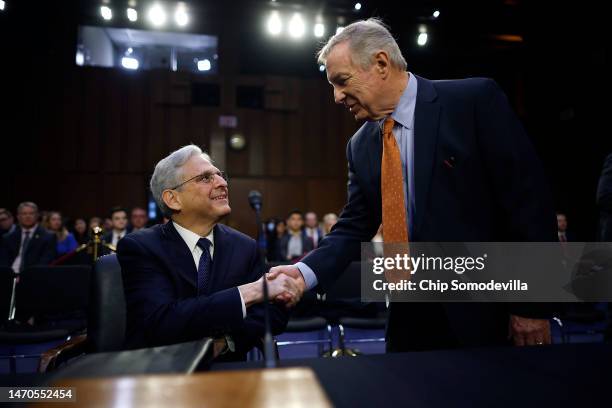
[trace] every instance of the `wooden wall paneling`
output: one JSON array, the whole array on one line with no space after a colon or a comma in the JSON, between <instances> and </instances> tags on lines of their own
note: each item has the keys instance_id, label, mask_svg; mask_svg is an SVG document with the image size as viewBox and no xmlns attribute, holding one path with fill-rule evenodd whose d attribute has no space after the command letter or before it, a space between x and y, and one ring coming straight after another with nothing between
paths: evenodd
<instances>
[{"instance_id":1,"label":"wooden wall paneling","mask_svg":"<svg viewBox=\"0 0 612 408\"><path fill-rule=\"evenodd\" d=\"M190 122L190 130L189 128L190 135L189 142L197 145L207 152L210 150L210 130L211 124L218 115L218 110L214 109L197 106L191 107Z\"/></svg>"},{"instance_id":2,"label":"wooden wall paneling","mask_svg":"<svg viewBox=\"0 0 612 408\"><path fill-rule=\"evenodd\" d=\"M322 116L318 85L319 79L306 79L304 83L300 106L300 110L303 133L304 174L311 177L315 177L320 176L323 172L324 163L321 159L322 149L323 128L321 125Z\"/></svg>"},{"instance_id":3,"label":"wooden wall paneling","mask_svg":"<svg viewBox=\"0 0 612 408\"><path fill-rule=\"evenodd\" d=\"M163 100L163 84L160 82L162 79L158 72L152 71L148 81L148 88L150 91L150 96L148 105L149 109L147 121L149 139L147 145L147 157L148 167L152 168L157 162L168 154L168 149L165 140L165 116L166 112L162 104Z\"/></svg>"},{"instance_id":4,"label":"wooden wall paneling","mask_svg":"<svg viewBox=\"0 0 612 408\"><path fill-rule=\"evenodd\" d=\"M306 183L306 189L307 195L306 199L307 205L307 210L311 210L316 212L320 219L327 213L333 212L338 214L346 202L347 197L346 180L334 178L323 179L318 178L316 179L309 179Z\"/></svg>"},{"instance_id":5,"label":"wooden wall paneling","mask_svg":"<svg viewBox=\"0 0 612 408\"><path fill-rule=\"evenodd\" d=\"M226 170L231 177L243 177L249 175L249 151L252 147L250 143L241 151L231 150L227 144L226 153ZM226 144L232 135L242 133L245 137L250 138L249 133L249 129L247 125L248 109L237 109L233 112L237 117L238 121L238 125L236 129L226 128L222 129Z\"/></svg>"},{"instance_id":6,"label":"wooden wall paneling","mask_svg":"<svg viewBox=\"0 0 612 408\"><path fill-rule=\"evenodd\" d=\"M115 70L107 70L108 74L102 90L102 96L100 110L101 114L102 148L102 169L106 172L119 172L121 169L121 162L123 154L121 141L123 132L122 119L122 113L124 102L123 87L126 81L130 79L125 77L125 73Z\"/></svg>"},{"instance_id":7,"label":"wooden wall paneling","mask_svg":"<svg viewBox=\"0 0 612 408\"><path fill-rule=\"evenodd\" d=\"M111 207L120 205L129 209L134 206L142 206L146 208L147 198L147 184L144 176L140 174L106 174L101 185L104 194L103 207L98 207L105 215Z\"/></svg>"},{"instance_id":8,"label":"wooden wall paneling","mask_svg":"<svg viewBox=\"0 0 612 408\"><path fill-rule=\"evenodd\" d=\"M98 191L102 189L102 178L96 174L84 174L73 173L62 176L62 182L57 184L57 196L59 200L53 208L61 211L65 217L73 219L80 217L105 216L108 209L104 208L98 201Z\"/></svg>"},{"instance_id":9,"label":"wooden wall paneling","mask_svg":"<svg viewBox=\"0 0 612 408\"><path fill-rule=\"evenodd\" d=\"M268 206L267 197L264 191L265 182L261 179L231 177L229 185L229 203L232 210L231 215L225 219L225 223L230 226L252 237L256 237L256 229L253 212L248 203L248 195L250 191L255 190L261 191L264 198L264 210Z\"/></svg>"},{"instance_id":10,"label":"wooden wall paneling","mask_svg":"<svg viewBox=\"0 0 612 408\"><path fill-rule=\"evenodd\" d=\"M248 151L249 156L248 163L249 163L248 174L252 176L260 176L264 175L265 169L265 153L264 149L265 145L264 131L265 125L265 112L258 110L246 110L244 125L240 127L247 141Z\"/></svg>"},{"instance_id":11,"label":"wooden wall paneling","mask_svg":"<svg viewBox=\"0 0 612 408\"><path fill-rule=\"evenodd\" d=\"M61 108L61 112L58 116L61 122L59 128L59 133L52 135L61 146L59 167L61 171L68 172L75 172L78 168L77 158L80 153L80 141L79 127L82 120L83 102L82 97L83 75L83 71L79 69L75 69L72 76L66 82L62 97ZM61 135L58 139L57 135Z\"/></svg>"},{"instance_id":12,"label":"wooden wall paneling","mask_svg":"<svg viewBox=\"0 0 612 408\"><path fill-rule=\"evenodd\" d=\"M281 176L285 174L285 162L287 159L286 140L287 140L284 124L285 120L285 116L282 112L266 111L267 147L266 163L265 167L267 176Z\"/></svg>"},{"instance_id":13,"label":"wooden wall paneling","mask_svg":"<svg viewBox=\"0 0 612 408\"><path fill-rule=\"evenodd\" d=\"M144 86L145 82L143 76L135 76L126 82L126 103L125 132L124 141L126 154L123 156L122 169L128 172L150 172L149 166L145 166L145 148L148 143L148 134L146 134L147 124L147 119L145 105L146 101L145 97Z\"/></svg>"},{"instance_id":14,"label":"wooden wall paneling","mask_svg":"<svg viewBox=\"0 0 612 408\"><path fill-rule=\"evenodd\" d=\"M164 156L168 153L177 149L189 143L189 137L187 129L187 108L183 106L167 105L169 106L164 106L166 113L166 119L164 125L166 129L167 145L167 151L162 155Z\"/></svg>"},{"instance_id":15,"label":"wooden wall paneling","mask_svg":"<svg viewBox=\"0 0 612 408\"><path fill-rule=\"evenodd\" d=\"M15 195L17 199L15 204L26 201L31 201L37 204L40 210L55 208L59 207L59 197L55 182L49 181L49 177L56 177L56 174L49 175L41 172L33 173L35 172L25 173L21 172L15 175ZM16 206L11 210L16 211ZM14 216L17 213L13 212Z\"/></svg>"},{"instance_id":16,"label":"wooden wall paneling","mask_svg":"<svg viewBox=\"0 0 612 408\"><path fill-rule=\"evenodd\" d=\"M83 68L87 70L84 76L83 99L84 103L83 106L84 110L83 119L79 124L79 132L81 136L82 144L81 154L79 156L79 170L83 172L94 172L98 171L100 164L100 141L101 123L104 118L102 111L101 113L102 106L100 89L104 80L103 73L105 69L101 68Z\"/></svg>"}]
</instances>

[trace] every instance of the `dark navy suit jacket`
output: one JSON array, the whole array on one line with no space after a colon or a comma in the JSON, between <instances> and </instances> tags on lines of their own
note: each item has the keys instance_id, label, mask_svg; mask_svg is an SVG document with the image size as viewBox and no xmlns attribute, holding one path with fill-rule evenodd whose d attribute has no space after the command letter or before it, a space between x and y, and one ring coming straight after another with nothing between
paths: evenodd
<instances>
[{"instance_id":1,"label":"dark navy suit jacket","mask_svg":"<svg viewBox=\"0 0 612 408\"><path fill-rule=\"evenodd\" d=\"M197 269L191 252L170 221L164 225L159 225L129 234L119 241L117 254L122 270L127 309L126 348L133 348L158 346L229 334L235 340L237 358L243 358L248 350L259 343L264 334L263 305L255 305L247 308L247 317L243 318L242 306L237 286L257 280L262 274L256 242L247 236L220 223L214 227L214 252L209 290L205 295L197 295ZM282 332L286 326L288 315L283 306L271 305L271 324L274 335Z\"/></svg>"},{"instance_id":2,"label":"dark navy suit jacket","mask_svg":"<svg viewBox=\"0 0 612 408\"><path fill-rule=\"evenodd\" d=\"M416 211L411 241L436 242L557 241L557 229L554 208L543 170L529 139L511 108L503 92L493 80L482 78L442 81L431 81L417 76L418 86L414 126L414 171ZM382 145L378 122L366 122L349 141L346 149L349 168L348 201L337 223L318 248L301 260L316 272L321 292L325 291L350 262L360 258L360 243L369 241L381 223L381 171ZM529 305L506 305L506 311L499 306L457 303L444 305L445 310L432 316L445 316L460 344L473 345L498 343L507 336L508 312L528 317L547 317L550 309ZM410 316L426 314L434 306L397 303L391 305L387 336L389 341L401 342L410 336L423 336L421 344L425 349L427 343L434 340L410 325Z\"/></svg>"},{"instance_id":3,"label":"dark navy suit jacket","mask_svg":"<svg viewBox=\"0 0 612 408\"><path fill-rule=\"evenodd\" d=\"M25 251L23 262L24 267L39 265L47 265L56 258L56 236L39 225L32 235ZM0 249L0 266L7 266L11 267L20 250L22 230L18 225L14 231L5 235L1 238Z\"/></svg>"}]
</instances>

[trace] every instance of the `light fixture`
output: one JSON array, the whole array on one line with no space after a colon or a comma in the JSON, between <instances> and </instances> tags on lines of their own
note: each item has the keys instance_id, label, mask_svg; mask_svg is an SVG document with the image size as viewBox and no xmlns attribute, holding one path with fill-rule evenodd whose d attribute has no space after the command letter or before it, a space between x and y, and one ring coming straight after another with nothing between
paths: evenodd
<instances>
[{"instance_id":1,"label":"light fixture","mask_svg":"<svg viewBox=\"0 0 612 408\"><path fill-rule=\"evenodd\" d=\"M5 2L4 0L0 0L0 11L4 10L5 8Z\"/></svg>"},{"instance_id":2,"label":"light fixture","mask_svg":"<svg viewBox=\"0 0 612 408\"><path fill-rule=\"evenodd\" d=\"M320 66L319 64L319 70L320 72L324 72L325 70L325 65L321 64Z\"/></svg>"},{"instance_id":3,"label":"light fixture","mask_svg":"<svg viewBox=\"0 0 612 408\"><path fill-rule=\"evenodd\" d=\"M436 18L438 18L440 14L440 11L439 10L435 10L433 13L433 17Z\"/></svg>"},{"instance_id":4,"label":"light fixture","mask_svg":"<svg viewBox=\"0 0 612 408\"><path fill-rule=\"evenodd\" d=\"M325 32L325 27L323 23L316 23L314 26L314 33L315 37L320 38L324 36Z\"/></svg>"},{"instance_id":5,"label":"light fixture","mask_svg":"<svg viewBox=\"0 0 612 408\"><path fill-rule=\"evenodd\" d=\"M183 3L179 3L177 6L174 16L176 24L181 27L183 27L187 25L189 21L189 17L185 6Z\"/></svg>"},{"instance_id":6,"label":"light fixture","mask_svg":"<svg viewBox=\"0 0 612 408\"><path fill-rule=\"evenodd\" d=\"M354 5L354 9L358 11L360 10L362 6L361 3L357 3Z\"/></svg>"},{"instance_id":7,"label":"light fixture","mask_svg":"<svg viewBox=\"0 0 612 408\"><path fill-rule=\"evenodd\" d=\"M100 8L100 12L103 19L107 21L112 19L112 10L107 6L101 6Z\"/></svg>"},{"instance_id":8,"label":"light fixture","mask_svg":"<svg viewBox=\"0 0 612 408\"><path fill-rule=\"evenodd\" d=\"M344 27L342 26L338 26L336 29L336 34L338 34L344 30Z\"/></svg>"},{"instance_id":9,"label":"light fixture","mask_svg":"<svg viewBox=\"0 0 612 408\"><path fill-rule=\"evenodd\" d=\"M243 150L246 146L246 138L241 134L235 134L230 137L229 141L229 145L232 150L239 151Z\"/></svg>"},{"instance_id":10,"label":"light fixture","mask_svg":"<svg viewBox=\"0 0 612 408\"><path fill-rule=\"evenodd\" d=\"M127 69L133 70L137 70L139 66L139 62L136 58L125 56L123 56L121 62L122 66Z\"/></svg>"},{"instance_id":11,"label":"light fixture","mask_svg":"<svg viewBox=\"0 0 612 408\"><path fill-rule=\"evenodd\" d=\"M155 4L149 9L148 16L150 20L153 25L158 27L162 26L166 23L167 17L166 12L160 4Z\"/></svg>"},{"instance_id":12,"label":"light fixture","mask_svg":"<svg viewBox=\"0 0 612 408\"><path fill-rule=\"evenodd\" d=\"M425 46L428 40L428 35L426 32L422 32L421 34L420 32L417 38L417 44L420 46Z\"/></svg>"},{"instance_id":13,"label":"light fixture","mask_svg":"<svg viewBox=\"0 0 612 408\"><path fill-rule=\"evenodd\" d=\"M85 65L84 64L85 59L84 54L81 50L77 50L76 55L76 65L81 66Z\"/></svg>"},{"instance_id":14,"label":"light fixture","mask_svg":"<svg viewBox=\"0 0 612 408\"><path fill-rule=\"evenodd\" d=\"M136 9L132 8L127 8L127 16L128 20L132 22L136 22L138 18L138 14Z\"/></svg>"},{"instance_id":15,"label":"light fixture","mask_svg":"<svg viewBox=\"0 0 612 408\"><path fill-rule=\"evenodd\" d=\"M279 13L276 11L272 11L272 12L267 22L267 27L268 31L270 34L275 36L281 33L282 29L282 21L281 21Z\"/></svg>"},{"instance_id":16,"label":"light fixture","mask_svg":"<svg viewBox=\"0 0 612 408\"><path fill-rule=\"evenodd\" d=\"M292 17L289 23L289 35L294 38L300 38L304 35L305 29L305 25L300 13L295 13Z\"/></svg>"},{"instance_id":17,"label":"light fixture","mask_svg":"<svg viewBox=\"0 0 612 408\"><path fill-rule=\"evenodd\" d=\"M206 59L201 60L197 61L197 67L199 71L209 71L211 68L211 64L210 60Z\"/></svg>"}]
</instances>

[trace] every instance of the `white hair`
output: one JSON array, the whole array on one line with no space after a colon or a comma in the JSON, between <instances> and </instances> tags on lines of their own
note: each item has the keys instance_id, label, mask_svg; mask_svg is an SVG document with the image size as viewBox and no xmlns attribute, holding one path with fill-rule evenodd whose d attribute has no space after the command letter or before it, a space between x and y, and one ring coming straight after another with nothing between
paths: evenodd
<instances>
[{"instance_id":1,"label":"white hair","mask_svg":"<svg viewBox=\"0 0 612 408\"><path fill-rule=\"evenodd\" d=\"M390 59L391 65L403 71L407 71L407 64L397 43L383 22L377 18L370 18L367 20L363 20L355 22L347 26L340 32L331 37L321 50L317 53L318 63L324 65L331 50L337 45L348 41L352 61L363 69L369 69L373 62L373 56L378 52L382 50L387 52Z\"/></svg>"},{"instance_id":2,"label":"white hair","mask_svg":"<svg viewBox=\"0 0 612 408\"><path fill-rule=\"evenodd\" d=\"M170 217L173 212L164 202L162 196L163 191L171 188L180 184L184 181L182 168L191 157L202 155L207 160L212 163L210 156L202 151L198 146L192 144L183 147L171 153L157 163L150 181L150 188L156 202L164 215Z\"/></svg>"}]
</instances>

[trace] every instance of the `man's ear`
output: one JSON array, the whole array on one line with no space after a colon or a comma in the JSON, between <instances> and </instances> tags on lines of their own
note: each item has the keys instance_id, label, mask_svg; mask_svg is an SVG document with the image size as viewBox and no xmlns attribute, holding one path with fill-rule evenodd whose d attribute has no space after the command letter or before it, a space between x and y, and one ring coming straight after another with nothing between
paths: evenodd
<instances>
[{"instance_id":1,"label":"man's ear","mask_svg":"<svg viewBox=\"0 0 612 408\"><path fill-rule=\"evenodd\" d=\"M180 197L174 190L165 190L162 194L162 199L165 204L171 209L175 211L180 211L182 208Z\"/></svg>"},{"instance_id":2,"label":"man's ear","mask_svg":"<svg viewBox=\"0 0 612 408\"><path fill-rule=\"evenodd\" d=\"M376 68L376 72L380 74L384 80L389 75L389 71L390 65L389 57L386 51L380 49L374 56L374 61Z\"/></svg>"}]
</instances>

